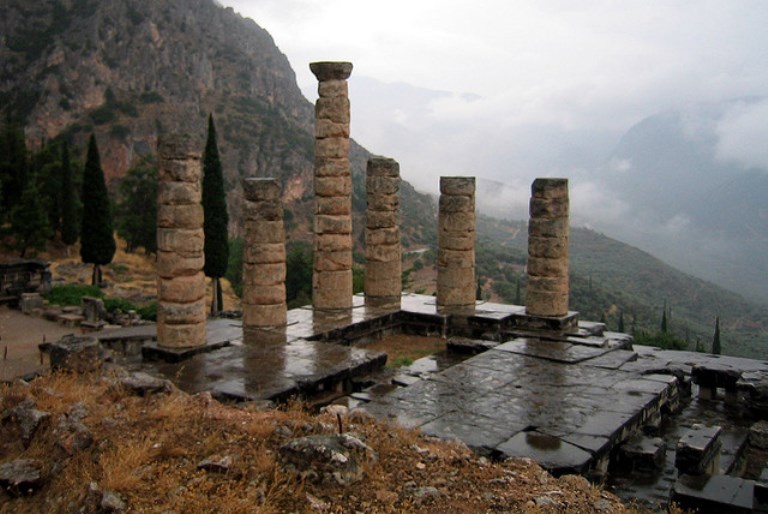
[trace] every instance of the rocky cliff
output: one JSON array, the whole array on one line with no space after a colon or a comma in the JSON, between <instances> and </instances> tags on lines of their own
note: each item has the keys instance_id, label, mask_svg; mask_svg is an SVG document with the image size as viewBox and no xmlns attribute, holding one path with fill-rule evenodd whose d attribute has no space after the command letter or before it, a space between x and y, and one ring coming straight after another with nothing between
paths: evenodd
<instances>
[{"instance_id":1,"label":"rocky cliff","mask_svg":"<svg viewBox=\"0 0 768 514\"><path fill-rule=\"evenodd\" d=\"M228 8L222 8L212 0L38 0L2 0L4 15L0 21L0 109L23 121L29 145L59 137L82 147L91 131L96 134L107 179L113 184L141 157L154 152L159 133L182 131L199 135L202 145L207 114L212 112L216 120L230 206L231 232L237 235L242 197L240 177L273 176L280 179L284 201L294 214L296 236L308 236L312 193L313 143L313 105L302 96L289 63L266 30ZM403 208L418 215L406 221L405 236L418 242L432 236L419 225L435 216L433 201L404 185ZM359 214L365 206L361 179L369 152L353 144L353 172L357 178L356 205Z\"/></svg>"}]
</instances>

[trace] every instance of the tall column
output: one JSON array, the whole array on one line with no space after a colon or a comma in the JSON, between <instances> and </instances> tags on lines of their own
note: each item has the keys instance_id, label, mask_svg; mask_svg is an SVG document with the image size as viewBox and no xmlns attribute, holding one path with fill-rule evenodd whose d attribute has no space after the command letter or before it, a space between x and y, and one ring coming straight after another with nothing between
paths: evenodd
<instances>
[{"instance_id":1,"label":"tall column","mask_svg":"<svg viewBox=\"0 0 768 514\"><path fill-rule=\"evenodd\" d=\"M569 281L568 268L569 209L568 180L560 178L537 178L533 183L530 204L529 239L528 248L528 283L526 297L526 313L534 316L551 317L561 317L568 314Z\"/></svg>"},{"instance_id":2,"label":"tall column","mask_svg":"<svg viewBox=\"0 0 768 514\"><path fill-rule=\"evenodd\" d=\"M475 227L476 223L475 208L475 177L441 177L440 182L441 195L439 201L437 279L437 307L466 307L475 305L476 284L475 279Z\"/></svg>"},{"instance_id":3,"label":"tall column","mask_svg":"<svg viewBox=\"0 0 768 514\"><path fill-rule=\"evenodd\" d=\"M314 179L315 201L314 234L313 305L316 309L327 310L347 309L352 307L352 228L351 205L352 183L349 157L350 111L347 80L352 70L352 64L347 62L316 62L310 64L310 69L319 81L318 91L319 95L315 108L316 117L315 142L315 172Z\"/></svg>"},{"instance_id":4,"label":"tall column","mask_svg":"<svg viewBox=\"0 0 768 514\"><path fill-rule=\"evenodd\" d=\"M177 348L200 346L206 344L206 312L205 293L203 216L200 181L202 172L200 146L196 140L187 135L175 134L161 137L158 143L159 164L157 242L158 300L157 334L159 346Z\"/></svg>"},{"instance_id":5,"label":"tall column","mask_svg":"<svg viewBox=\"0 0 768 514\"><path fill-rule=\"evenodd\" d=\"M243 251L243 324L245 328L281 326L287 324L287 311L285 281L286 275L286 261L285 238L282 203L280 199L280 187L276 178L248 178L243 181L245 200L245 245Z\"/></svg>"},{"instance_id":6,"label":"tall column","mask_svg":"<svg viewBox=\"0 0 768 514\"><path fill-rule=\"evenodd\" d=\"M366 189L367 205L365 236L366 247L365 290L366 302L386 304L400 302L402 288L401 269L401 249L399 223L398 224L400 178L399 165L395 160L382 157L372 157L367 163Z\"/></svg>"}]
</instances>

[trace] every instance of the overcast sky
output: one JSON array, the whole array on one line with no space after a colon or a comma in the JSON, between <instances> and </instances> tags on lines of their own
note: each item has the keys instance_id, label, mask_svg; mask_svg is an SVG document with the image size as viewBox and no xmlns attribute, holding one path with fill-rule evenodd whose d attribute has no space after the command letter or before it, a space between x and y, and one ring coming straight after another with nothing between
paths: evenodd
<instances>
[{"instance_id":1,"label":"overcast sky","mask_svg":"<svg viewBox=\"0 0 768 514\"><path fill-rule=\"evenodd\" d=\"M468 0L220 0L269 31L296 71L298 83L310 100L315 101L316 81L307 68L315 60L350 60L355 66L350 82L352 136L371 151L399 159L404 176L424 190L436 185L436 175L471 174L527 189L535 175L572 175L586 192L596 187L588 182L590 166L604 158L626 130L645 117L669 109L745 96L768 96L768 2L760 0L637 0L550 0L546 1ZM728 116L721 154L768 163L768 108L766 103ZM396 83L448 94L434 95ZM573 169L562 168L566 158ZM763 141L757 149L750 141Z\"/></svg>"}]
</instances>

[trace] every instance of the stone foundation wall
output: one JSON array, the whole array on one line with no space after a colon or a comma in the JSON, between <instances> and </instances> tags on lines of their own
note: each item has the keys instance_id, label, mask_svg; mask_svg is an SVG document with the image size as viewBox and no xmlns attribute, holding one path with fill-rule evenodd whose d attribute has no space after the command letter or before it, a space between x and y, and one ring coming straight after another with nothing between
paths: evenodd
<instances>
[{"instance_id":1,"label":"stone foundation wall","mask_svg":"<svg viewBox=\"0 0 768 514\"><path fill-rule=\"evenodd\" d=\"M186 135L170 135L161 137L158 143L159 166L158 177L158 218L157 241L158 298L157 337L159 346L175 348L202 346L206 343L206 309L205 296L203 214L201 202L201 154L198 142Z\"/></svg>"},{"instance_id":2,"label":"stone foundation wall","mask_svg":"<svg viewBox=\"0 0 768 514\"><path fill-rule=\"evenodd\" d=\"M532 316L561 317L568 314L569 280L568 242L569 236L569 200L567 179L555 178L537 178L532 185L532 196L530 202L529 237L528 252L528 283L526 297L526 312Z\"/></svg>"}]
</instances>

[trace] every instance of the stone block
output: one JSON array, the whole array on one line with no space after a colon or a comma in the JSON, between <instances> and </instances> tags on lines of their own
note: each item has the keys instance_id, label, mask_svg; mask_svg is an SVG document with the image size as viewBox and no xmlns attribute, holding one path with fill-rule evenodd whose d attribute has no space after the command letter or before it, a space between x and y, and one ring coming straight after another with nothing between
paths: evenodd
<instances>
[{"instance_id":1,"label":"stone block","mask_svg":"<svg viewBox=\"0 0 768 514\"><path fill-rule=\"evenodd\" d=\"M280 201L281 194L280 185L277 179L266 177L249 177L242 180L243 191L245 199L252 202L269 201Z\"/></svg>"},{"instance_id":2,"label":"stone block","mask_svg":"<svg viewBox=\"0 0 768 514\"><path fill-rule=\"evenodd\" d=\"M452 195L470 196L475 194L475 177L440 177L440 194Z\"/></svg>"},{"instance_id":3,"label":"stone block","mask_svg":"<svg viewBox=\"0 0 768 514\"><path fill-rule=\"evenodd\" d=\"M438 222L438 234L439 236L445 233L453 233L457 235L463 233L475 232L476 220L476 216L474 212L454 212L448 213L440 212Z\"/></svg>"},{"instance_id":4,"label":"stone block","mask_svg":"<svg viewBox=\"0 0 768 514\"><path fill-rule=\"evenodd\" d=\"M352 251L339 251L337 252L316 252L314 260L314 269L317 271L339 271L351 269L352 265Z\"/></svg>"},{"instance_id":5,"label":"stone block","mask_svg":"<svg viewBox=\"0 0 768 514\"><path fill-rule=\"evenodd\" d=\"M536 218L529 220L528 231L530 236L539 237L554 237L558 238L562 237L567 238L569 234L569 223L567 218L545 219L539 218Z\"/></svg>"},{"instance_id":6,"label":"stone block","mask_svg":"<svg viewBox=\"0 0 768 514\"><path fill-rule=\"evenodd\" d=\"M204 248L204 236L203 227L196 229L183 229L157 228L157 236L158 250L164 252L175 252L187 257L193 257L203 252Z\"/></svg>"},{"instance_id":7,"label":"stone block","mask_svg":"<svg viewBox=\"0 0 768 514\"><path fill-rule=\"evenodd\" d=\"M244 212L244 218L246 222L277 221L283 221L283 208L282 203L278 200L271 200L269 201L261 201L257 202L247 201L243 210Z\"/></svg>"},{"instance_id":8,"label":"stone block","mask_svg":"<svg viewBox=\"0 0 768 514\"><path fill-rule=\"evenodd\" d=\"M318 272L313 273L313 306L318 309L347 309L352 307L353 296L352 293L352 271L350 270Z\"/></svg>"},{"instance_id":9,"label":"stone block","mask_svg":"<svg viewBox=\"0 0 768 514\"><path fill-rule=\"evenodd\" d=\"M756 423L751 426L749 432L749 446L763 450L768 450L768 421L763 420Z\"/></svg>"},{"instance_id":10,"label":"stone block","mask_svg":"<svg viewBox=\"0 0 768 514\"><path fill-rule=\"evenodd\" d=\"M285 233L283 221L262 221L258 223L254 222L246 224L245 229L244 239L251 244L277 244L285 242Z\"/></svg>"},{"instance_id":11,"label":"stone block","mask_svg":"<svg viewBox=\"0 0 768 514\"><path fill-rule=\"evenodd\" d=\"M349 138L335 137L334 138L316 139L315 144L315 155L319 158L336 158L340 159L349 157L350 142Z\"/></svg>"},{"instance_id":12,"label":"stone block","mask_svg":"<svg viewBox=\"0 0 768 514\"><path fill-rule=\"evenodd\" d=\"M367 193L367 204L368 212L375 211L398 211L400 204L399 196L396 194L375 194Z\"/></svg>"},{"instance_id":13,"label":"stone block","mask_svg":"<svg viewBox=\"0 0 768 514\"><path fill-rule=\"evenodd\" d=\"M439 199L439 211L445 213L452 213L475 212L475 202L473 196L441 195Z\"/></svg>"},{"instance_id":14,"label":"stone block","mask_svg":"<svg viewBox=\"0 0 768 514\"><path fill-rule=\"evenodd\" d=\"M207 318L207 303L204 297L191 303L180 303L165 301L159 303L158 308L158 323L177 324L189 324L204 323Z\"/></svg>"},{"instance_id":15,"label":"stone block","mask_svg":"<svg viewBox=\"0 0 768 514\"><path fill-rule=\"evenodd\" d=\"M243 275L243 286L269 286L284 283L286 276L286 265L283 261L282 263L254 264L244 264Z\"/></svg>"},{"instance_id":16,"label":"stone block","mask_svg":"<svg viewBox=\"0 0 768 514\"><path fill-rule=\"evenodd\" d=\"M474 251L476 242L475 232L466 232L458 235L451 233L442 233L440 236L440 247L446 250L465 251Z\"/></svg>"},{"instance_id":17,"label":"stone block","mask_svg":"<svg viewBox=\"0 0 768 514\"><path fill-rule=\"evenodd\" d=\"M158 154L164 159L177 159L182 160L189 159L200 158L202 146L199 139L189 134L179 133L161 135L158 139Z\"/></svg>"},{"instance_id":18,"label":"stone block","mask_svg":"<svg viewBox=\"0 0 768 514\"><path fill-rule=\"evenodd\" d=\"M195 158L191 158L188 160L165 159L161 156L159 160L158 173L158 178L159 182L166 182L199 183L202 173L202 166L199 155Z\"/></svg>"},{"instance_id":19,"label":"stone block","mask_svg":"<svg viewBox=\"0 0 768 514\"><path fill-rule=\"evenodd\" d=\"M245 305L269 305L284 304L286 301L286 290L283 282L274 285L254 286L250 286L243 289L243 296L242 300Z\"/></svg>"},{"instance_id":20,"label":"stone block","mask_svg":"<svg viewBox=\"0 0 768 514\"><path fill-rule=\"evenodd\" d=\"M366 213L366 228L370 229L389 228L399 227L399 216L397 211L378 211L368 210Z\"/></svg>"},{"instance_id":21,"label":"stone block","mask_svg":"<svg viewBox=\"0 0 768 514\"><path fill-rule=\"evenodd\" d=\"M315 108L315 119L326 119L335 123L350 124L350 103L348 98L344 97L321 97L316 101Z\"/></svg>"},{"instance_id":22,"label":"stone block","mask_svg":"<svg viewBox=\"0 0 768 514\"><path fill-rule=\"evenodd\" d=\"M536 198L531 198L529 206L529 213L531 218L541 218L548 219L567 218L569 214L569 203L567 198L560 200Z\"/></svg>"},{"instance_id":23,"label":"stone block","mask_svg":"<svg viewBox=\"0 0 768 514\"><path fill-rule=\"evenodd\" d=\"M352 195L352 182L351 175L343 175L341 176L319 176L314 178L314 189L317 196L327 197L344 196Z\"/></svg>"},{"instance_id":24,"label":"stone block","mask_svg":"<svg viewBox=\"0 0 768 514\"><path fill-rule=\"evenodd\" d=\"M367 163L367 167L366 176L378 176L399 177L400 175L399 163L395 160L390 158L379 156L370 157Z\"/></svg>"},{"instance_id":25,"label":"stone block","mask_svg":"<svg viewBox=\"0 0 768 514\"><path fill-rule=\"evenodd\" d=\"M569 291L568 281L558 277L551 277L531 276L528 280L528 291L532 291L552 293L563 294L567 295Z\"/></svg>"},{"instance_id":26,"label":"stone block","mask_svg":"<svg viewBox=\"0 0 768 514\"><path fill-rule=\"evenodd\" d=\"M706 427L700 424L693 424L689 430L685 432L678 442L676 452L675 465L679 472L690 475L717 474L719 470L719 459L721 447L720 435L723 429L719 426Z\"/></svg>"},{"instance_id":27,"label":"stone block","mask_svg":"<svg viewBox=\"0 0 768 514\"><path fill-rule=\"evenodd\" d=\"M315 214L328 215L351 215L351 199L348 195L347 197L315 197Z\"/></svg>"},{"instance_id":28,"label":"stone block","mask_svg":"<svg viewBox=\"0 0 768 514\"><path fill-rule=\"evenodd\" d=\"M190 275L196 274L203 270L204 264L204 256L203 252L196 252L194 256L181 256L174 252L158 251L156 265L158 276L165 278L172 278L177 276Z\"/></svg>"},{"instance_id":29,"label":"stone block","mask_svg":"<svg viewBox=\"0 0 768 514\"><path fill-rule=\"evenodd\" d=\"M344 216L322 215L319 214L314 216L314 233L318 235L321 234L351 234L352 230L352 220L350 216Z\"/></svg>"},{"instance_id":30,"label":"stone block","mask_svg":"<svg viewBox=\"0 0 768 514\"><path fill-rule=\"evenodd\" d=\"M332 177L351 176L351 166L348 159L334 159L315 157L314 163L315 177Z\"/></svg>"},{"instance_id":31,"label":"stone block","mask_svg":"<svg viewBox=\"0 0 768 514\"><path fill-rule=\"evenodd\" d=\"M344 79L337 79L335 80L325 80L318 83L318 96L323 98L344 97L348 97L348 82Z\"/></svg>"},{"instance_id":32,"label":"stone block","mask_svg":"<svg viewBox=\"0 0 768 514\"><path fill-rule=\"evenodd\" d=\"M562 258L553 259L545 258L533 258L529 257L527 265L528 273L529 277L534 276L558 277L568 278L568 258Z\"/></svg>"},{"instance_id":33,"label":"stone block","mask_svg":"<svg viewBox=\"0 0 768 514\"><path fill-rule=\"evenodd\" d=\"M471 289L474 296L477 284L476 285L475 271L474 267L466 268L445 267L437 266L437 280L438 292L441 287L449 287L461 289Z\"/></svg>"},{"instance_id":34,"label":"stone block","mask_svg":"<svg viewBox=\"0 0 768 514\"><path fill-rule=\"evenodd\" d=\"M568 197L568 179L562 178L538 178L534 180L531 188L532 196L541 198L554 199L562 199Z\"/></svg>"},{"instance_id":35,"label":"stone block","mask_svg":"<svg viewBox=\"0 0 768 514\"><path fill-rule=\"evenodd\" d=\"M400 243L400 233L399 228L395 227L393 228L383 228L375 230L370 230L365 232L365 241L366 245L390 245Z\"/></svg>"},{"instance_id":36,"label":"stone block","mask_svg":"<svg viewBox=\"0 0 768 514\"><path fill-rule=\"evenodd\" d=\"M199 204L201 201L201 188L199 182L178 182L162 181L158 183L158 205L180 205Z\"/></svg>"},{"instance_id":37,"label":"stone block","mask_svg":"<svg viewBox=\"0 0 768 514\"><path fill-rule=\"evenodd\" d=\"M398 177L381 176L377 175L372 176L368 175L366 179L366 191L371 193L382 194L396 194L399 192L400 184L400 178Z\"/></svg>"},{"instance_id":38,"label":"stone block","mask_svg":"<svg viewBox=\"0 0 768 514\"><path fill-rule=\"evenodd\" d=\"M314 243L315 252L329 252L352 251L353 247L351 235L349 234L321 234L315 236Z\"/></svg>"},{"instance_id":39,"label":"stone block","mask_svg":"<svg viewBox=\"0 0 768 514\"><path fill-rule=\"evenodd\" d=\"M441 286L437 290L437 295L436 297L437 305L443 307L456 307L475 306L475 293L474 288Z\"/></svg>"},{"instance_id":40,"label":"stone block","mask_svg":"<svg viewBox=\"0 0 768 514\"><path fill-rule=\"evenodd\" d=\"M315 129L315 137L319 139L332 138L338 137L349 138L350 134L350 128L349 123L338 123L326 118L321 118L316 120Z\"/></svg>"},{"instance_id":41,"label":"stone block","mask_svg":"<svg viewBox=\"0 0 768 514\"><path fill-rule=\"evenodd\" d=\"M243 249L243 259L244 263L253 264L282 263L286 262L286 253L285 244L281 243L269 243L265 244L246 244Z\"/></svg>"},{"instance_id":42,"label":"stone block","mask_svg":"<svg viewBox=\"0 0 768 514\"><path fill-rule=\"evenodd\" d=\"M365 295L373 297L399 297L402 291L402 287L401 276L402 268L400 260L386 262L367 262L365 269Z\"/></svg>"},{"instance_id":43,"label":"stone block","mask_svg":"<svg viewBox=\"0 0 768 514\"><path fill-rule=\"evenodd\" d=\"M158 295L160 302L188 303L197 301L204 297L206 292L205 277L204 272L199 272L198 274L168 278L159 277L158 282Z\"/></svg>"},{"instance_id":44,"label":"stone block","mask_svg":"<svg viewBox=\"0 0 768 514\"><path fill-rule=\"evenodd\" d=\"M529 257L537 258L556 259L568 259L568 238L542 237L529 236L528 243L528 253Z\"/></svg>"},{"instance_id":45,"label":"stone block","mask_svg":"<svg viewBox=\"0 0 768 514\"><path fill-rule=\"evenodd\" d=\"M84 337L66 336L59 341L51 344L49 347L50 365L53 370L60 370L78 373L85 373L99 371L108 355L97 339L92 337Z\"/></svg>"},{"instance_id":46,"label":"stone block","mask_svg":"<svg viewBox=\"0 0 768 514\"><path fill-rule=\"evenodd\" d=\"M319 82L342 80L348 79L352 71L353 67L352 62L340 61L321 61L310 63L310 69Z\"/></svg>"},{"instance_id":47,"label":"stone block","mask_svg":"<svg viewBox=\"0 0 768 514\"><path fill-rule=\"evenodd\" d=\"M461 251L439 248L437 258L437 267L454 268L461 268L463 269L474 268L475 264L475 253L472 251Z\"/></svg>"},{"instance_id":48,"label":"stone block","mask_svg":"<svg viewBox=\"0 0 768 514\"><path fill-rule=\"evenodd\" d=\"M206 323L198 323L194 324L178 324L174 325L166 324L158 324L157 329L158 345L162 347L173 348L185 348L202 346L206 343L207 333Z\"/></svg>"},{"instance_id":49,"label":"stone block","mask_svg":"<svg viewBox=\"0 0 768 514\"><path fill-rule=\"evenodd\" d=\"M553 293L538 291L533 291L529 289L526 293L526 314L534 316L549 317L561 317L567 315L568 311L568 293Z\"/></svg>"},{"instance_id":50,"label":"stone block","mask_svg":"<svg viewBox=\"0 0 768 514\"><path fill-rule=\"evenodd\" d=\"M287 324L287 309L285 303L271 305L243 305L243 324L247 327L261 327L282 326Z\"/></svg>"},{"instance_id":51,"label":"stone block","mask_svg":"<svg viewBox=\"0 0 768 514\"><path fill-rule=\"evenodd\" d=\"M203 222L204 218L202 204L187 204L183 205L173 204L159 204L157 214L157 226L161 228L186 229L197 229L203 226Z\"/></svg>"},{"instance_id":52,"label":"stone block","mask_svg":"<svg viewBox=\"0 0 768 514\"><path fill-rule=\"evenodd\" d=\"M38 310L42 310L44 306L44 302L42 296L38 293L22 293L19 304L21 311L25 314L29 315Z\"/></svg>"},{"instance_id":53,"label":"stone block","mask_svg":"<svg viewBox=\"0 0 768 514\"><path fill-rule=\"evenodd\" d=\"M401 262L402 255L401 246L398 241L398 244L366 246L365 255L367 263L366 266L372 262L395 262L393 261Z\"/></svg>"}]
</instances>

